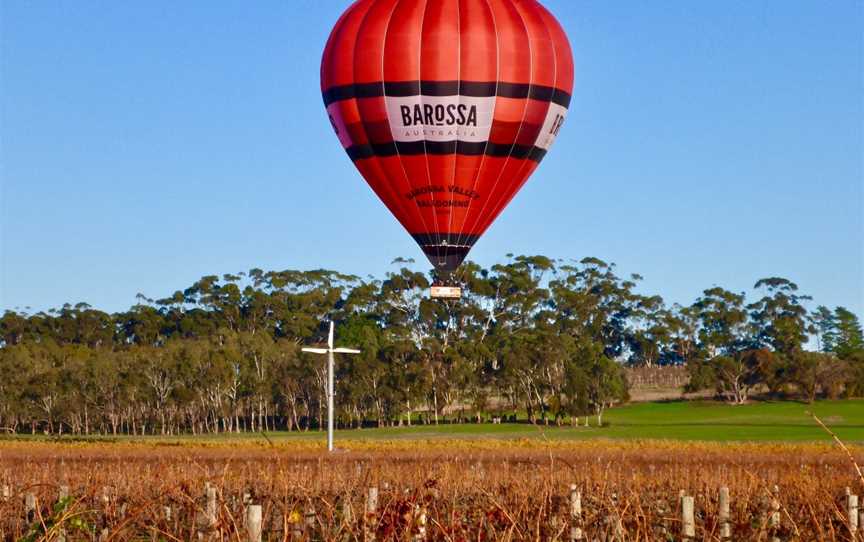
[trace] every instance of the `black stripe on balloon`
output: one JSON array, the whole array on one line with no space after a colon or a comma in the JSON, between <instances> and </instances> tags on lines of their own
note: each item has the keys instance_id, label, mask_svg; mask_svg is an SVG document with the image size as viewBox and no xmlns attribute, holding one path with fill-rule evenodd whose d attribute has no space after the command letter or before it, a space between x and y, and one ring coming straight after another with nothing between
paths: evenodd
<instances>
[{"instance_id":1,"label":"black stripe on balloon","mask_svg":"<svg viewBox=\"0 0 864 542\"><path fill-rule=\"evenodd\" d=\"M475 143L460 141L449 141L443 142L422 140L414 142L401 142L378 144L359 144L348 147L346 151L352 161L356 161L373 157L391 157L396 155L409 156L415 156L424 154L435 155L443 155L458 154L470 156L486 155L493 157L512 157L516 159L528 159L539 163L545 156L547 151L539 147L522 145L505 145L488 142Z\"/></svg>"},{"instance_id":2,"label":"black stripe on balloon","mask_svg":"<svg viewBox=\"0 0 864 542\"><path fill-rule=\"evenodd\" d=\"M449 274L454 272L460 266L467 256L471 248L469 247L449 247L421 246L422 250L429 260L438 271Z\"/></svg>"},{"instance_id":3,"label":"black stripe on balloon","mask_svg":"<svg viewBox=\"0 0 864 542\"><path fill-rule=\"evenodd\" d=\"M458 141L454 140L452 141L446 141L442 142L438 141L427 141L425 145L426 147L426 153L430 155L444 155L455 154Z\"/></svg>"},{"instance_id":4,"label":"black stripe on balloon","mask_svg":"<svg viewBox=\"0 0 864 542\"><path fill-rule=\"evenodd\" d=\"M422 140L414 142L396 142L396 148L401 155L408 155L429 154L436 155L459 154L473 156L478 156L483 154L487 143L483 142L478 143L459 141L449 141L443 142ZM389 156L392 154L376 154L379 156Z\"/></svg>"},{"instance_id":5,"label":"black stripe on balloon","mask_svg":"<svg viewBox=\"0 0 864 542\"><path fill-rule=\"evenodd\" d=\"M569 108L570 103L572 98L570 94L555 88L553 95L550 101L559 105L560 105L566 109Z\"/></svg>"},{"instance_id":6,"label":"black stripe on balloon","mask_svg":"<svg viewBox=\"0 0 864 542\"><path fill-rule=\"evenodd\" d=\"M541 162L545 156L548 151L540 147L535 147L531 148L531 152L528 158L533 161L537 162Z\"/></svg>"},{"instance_id":7,"label":"black stripe on balloon","mask_svg":"<svg viewBox=\"0 0 864 542\"><path fill-rule=\"evenodd\" d=\"M417 155L426 153L425 141L421 140L422 141L408 142L396 142L396 146L400 155Z\"/></svg>"},{"instance_id":8,"label":"black stripe on balloon","mask_svg":"<svg viewBox=\"0 0 864 542\"><path fill-rule=\"evenodd\" d=\"M471 142L459 141L457 144L456 153L459 154L471 156L478 156L484 154L487 146L487 142Z\"/></svg>"},{"instance_id":9,"label":"black stripe on balloon","mask_svg":"<svg viewBox=\"0 0 864 542\"><path fill-rule=\"evenodd\" d=\"M518 159L524 159L528 158L533 160L537 157L536 161L540 161L546 152L541 148L535 146L531 146L514 144L497 144L490 142L486 151L486 155L496 157L512 157Z\"/></svg>"},{"instance_id":10,"label":"black stripe on balloon","mask_svg":"<svg viewBox=\"0 0 864 542\"><path fill-rule=\"evenodd\" d=\"M393 156L398 154L397 145L393 142L373 144L371 146L375 156Z\"/></svg>"},{"instance_id":11,"label":"black stripe on balloon","mask_svg":"<svg viewBox=\"0 0 864 542\"><path fill-rule=\"evenodd\" d=\"M379 97L383 95L383 86L381 82L373 83L360 83L348 85L334 86L329 88L323 92L323 98L326 107L332 103L354 98L358 98Z\"/></svg>"},{"instance_id":12,"label":"black stripe on balloon","mask_svg":"<svg viewBox=\"0 0 864 542\"><path fill-rule=\"evenodd\" d=\"M516 159L526 159L530 157L533 148L525 145L513 145L511 151L509 155L510 156Z\"/></svg>"},{"instance_id":13,"label":"black stripe on balloon","mask_svg":"<svg viewBox=\"0 0 864 542\"><path fill-rule=\"evenodd\" d=\"M460 235L452 233L414 233L412 235L432 264L440 271L451 272L458 268L480 236L474 235Z\"/></svg>"},{"instance_id":14,"label":"black stripe on balloon","mask_svg":"<svg viewBox=\"0 0 864 542\"><path fill-rule=\"evenodd\" d=\"M486 155L496 157L504 157L509 156L512 148L513 148L513 144L500 144L489 141L487 147L485 151Z\"/></svg>"},{"instance_id":15,"label":"black stripe on balloon","mask_svg":"<svg viewBox=\"0 0 864 542\"><path fill-rule=\"evenodd\" d=\"M352 145L346 149L346 151L351 160L355 162L359 160L366 159L376 156L376 153L370 145Z\"/></svg>"},{"instance_id":16,"label":"black stripe on balloon","mask_svg":"<svg viewBox=\"0 0 864 542\"><path fill-rule=\"evenodd\" d=\"M459 93L464 96L469 97L488 97L495 96L497 92L497 88L499 85L494 82L462 82Z\"/></svg>"},{"instance_id":17,"label":"black stripe on balloon","mask_svg":"<svg viewBox=\"0 0 864 542\"><path fill-rule=\"evenodd\" d=\"M469 97L491 97L495 96L518 99L528 98L540 101L555 103L568 108L572 98L570 94L558 88L540 85L532 85L521 83L457 81L415 81L361 83L331 87L322 92L325 106L340 101L353 98L370 98L386 96L397 97L410 97L420 95L434 97L455 96L459 95Z\"/></svg>"},{"instance_id":18,"label":"black stripe on balloon","mask_svg":"<svg viewBox=\"0 0 864 542\"><path fill-rule=\"evenodd\" d=\"M426 247L462 247L471 248L477 241L480 235L452 233L412 233L411 235L419 245Z\"/></svg>"},{"instance_id":19,"label":"black stripe on balloon","mask_svg":"<svg viewBox=\"0 0 864 542\"><path fill-rule=\"evenodd\" d=\"M404 97L415 96L421 94L421 81L405 81L403 82L386 82L382 85L380 85L382 92L379 96L385 96Z\"/></svg>"}]
</instances>

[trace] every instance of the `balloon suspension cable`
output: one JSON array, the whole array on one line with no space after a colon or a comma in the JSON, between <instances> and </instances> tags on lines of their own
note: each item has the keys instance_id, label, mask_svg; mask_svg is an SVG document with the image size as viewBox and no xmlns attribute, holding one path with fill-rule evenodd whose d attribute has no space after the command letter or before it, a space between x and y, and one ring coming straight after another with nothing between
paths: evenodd
<instances>
[{"instance_id":1,"label":"balloon suspension cable","mask_svg":"<svg viewBox=\"0 0 864 542\"><path fill-rule=\"evenodd\" d=\"M431 288L430 295L432 299L453 300L461 299L462 295L462 290L454 276L453 271L441 269L436 269L433 282Z\"/></svg>"}]
</instances>

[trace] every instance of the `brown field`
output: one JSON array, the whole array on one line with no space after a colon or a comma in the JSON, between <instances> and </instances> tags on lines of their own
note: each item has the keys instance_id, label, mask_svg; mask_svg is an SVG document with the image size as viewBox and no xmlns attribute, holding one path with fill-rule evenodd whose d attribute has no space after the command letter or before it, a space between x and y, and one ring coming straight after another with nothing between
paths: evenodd
<instances>
[{"instance_id":1,"label":"brown field","mask_svg":"<svg viewBox=\"0 0 864 542\"><path fill-rule=\"evenodd\" d=\"M573 526L581 529L586 540L682 540L681 492L695 499L695 540L721 540L717 498L722 485L730 489L730 528L733 540L863 540L850 532L846 491L864 495L864 488L848 458L837 448L821 445L770 445L645 442L431 441L341 443L349 449L326 458L318 444L215 443L211 445L114 443L98 444L0 443L0 540L81 540L248 540L244 501L263 506L263 540L552 540L571 540ZM581 493L582 516L571 516L571 484ZM374 486L379 492L376 510L366 513L368 491ZM68 486L70 497L57 504L61 486ZM35 510L27 511L27 494L35 497ZM208 508L206 486L216 498ZM855 449L856 459L862 464L864 450Z\"/></svg>"}]
</instances>

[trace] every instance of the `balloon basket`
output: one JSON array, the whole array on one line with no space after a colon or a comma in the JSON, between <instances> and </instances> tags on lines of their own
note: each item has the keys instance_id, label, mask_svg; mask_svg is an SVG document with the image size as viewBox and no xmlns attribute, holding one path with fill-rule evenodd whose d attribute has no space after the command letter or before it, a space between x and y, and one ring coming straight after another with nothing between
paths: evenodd
<instances>
[{"instance_id":1,"label":"balloon basket","mask_svg":"<svg viewBox=\"0 0 864 542\"><path fill-rule=\"evenodd\" d=\"M461 299L462 295L462 289L456 286L438 285L432 285L430 292L431 299L456 300Z\"/></svg>"}]
</instances>

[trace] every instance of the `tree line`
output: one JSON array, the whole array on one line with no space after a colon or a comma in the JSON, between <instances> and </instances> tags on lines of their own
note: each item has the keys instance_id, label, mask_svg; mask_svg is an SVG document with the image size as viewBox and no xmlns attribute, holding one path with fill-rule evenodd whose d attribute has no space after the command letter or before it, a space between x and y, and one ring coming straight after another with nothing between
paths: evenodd
<instances>
[{"instance_id":1,"label":"tree line","mask_svg":"<svg viewBox=\"0 0 864 542\"><path fill-rule=\"evenodd\" d=\"M755 393L805 398L864 395L864 341L858 317L842 307L806 309L811 300L787 279L773 277L756 281L752 298L717 287L708 288L690 305L666 304L660 296L638 293L640 275L619 276L614 265L595 258L567 262L542 256L508 256L508 262L485 268L469 261L451 278L465 290L461 301L429 300L427 291L435 277L411 269L410 260L396 260L396 269L382 279L364 278L327 270L250 271L202 278L186 289L156 300L139 293L136 304L125 312L107 313L82 303L42 312L6 311L0 320L0 427L6 431L87 434L167 434L320 429L326 409L326 367L321 357L302 353L300 347L325 340L328 320L337 322L337 343L362 349L362 354L337 359L337 418L340 428L475 420L518 413L533 423L572 423L580 414L601 416L608 406L629 399L624 366L686 365L690 374L689 391L712 389L725 400L742 404Z\"/></svg>"}]
</instances>

